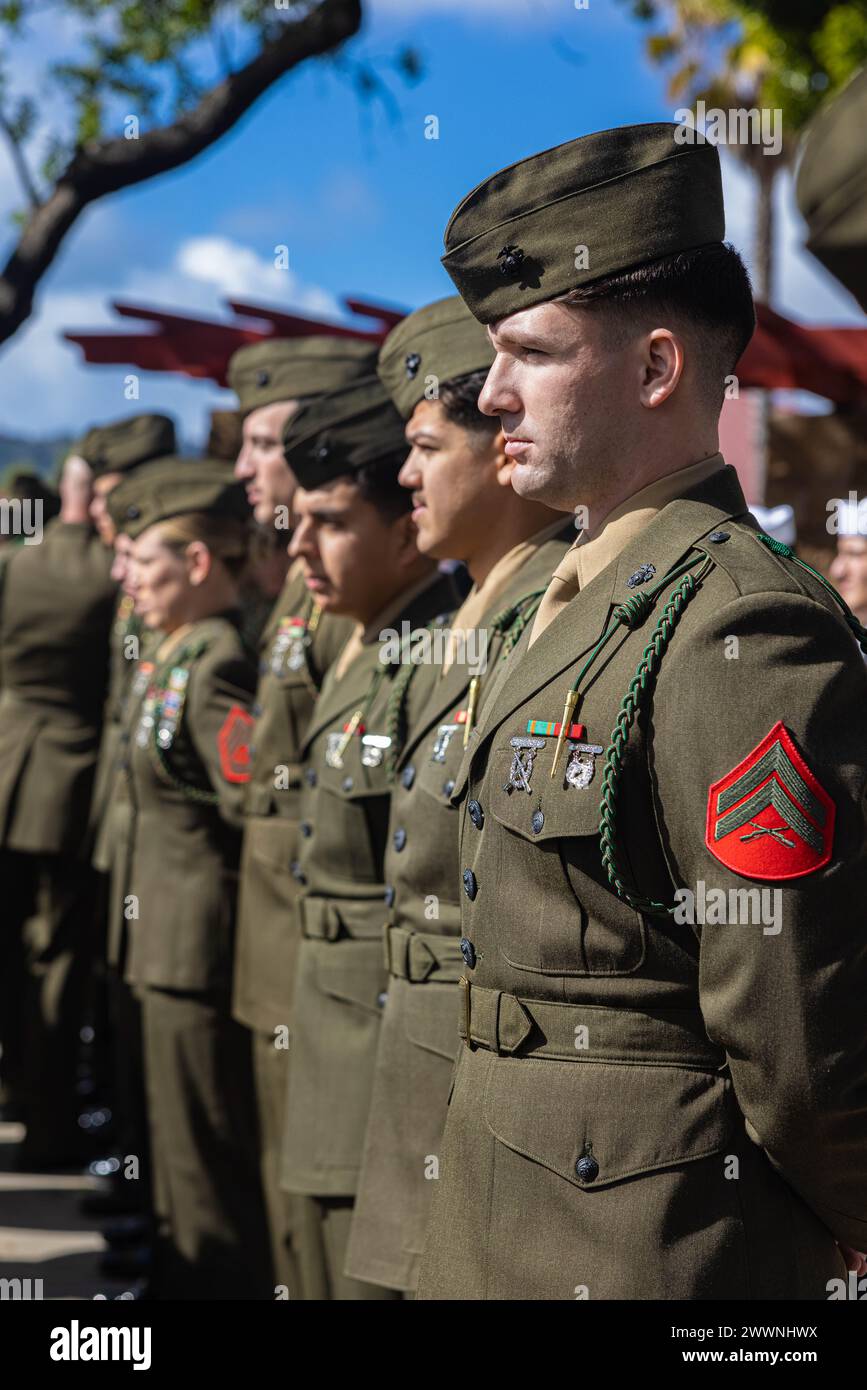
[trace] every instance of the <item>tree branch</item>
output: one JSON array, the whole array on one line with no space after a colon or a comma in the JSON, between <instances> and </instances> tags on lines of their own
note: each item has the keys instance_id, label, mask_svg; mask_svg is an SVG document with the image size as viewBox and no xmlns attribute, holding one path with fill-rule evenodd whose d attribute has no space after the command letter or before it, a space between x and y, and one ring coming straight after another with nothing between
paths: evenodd
<instances>
[{"instance_id":1,"label":"tree branch","mask_svg":"<svg viewBox=\"0 0 867 1390\"><path fill-rule=\"evenodd\" d=\"M39 194L32 177L19 141L12 129L4 113L0 109L0 128L8 141L13 162L20 181L32 210L38 209L40 205Z\"/></svg>"},{"instance_id":2,"label":"tree branch","mask_svg":"<svg viewBox=\"0 0 867 1390\"><path fill-rule=\"evenodd\" d=\"M330 52L356 33L361 23L361 0L325 0L297 23L288 24L278 38L267 43L247 65L223 79L193 108L170 125L150 131L136 140L114 138L79 149L59 178L51 195L33 211L0 277L0 343L8 340L31 312L35 288L53 260L65 235L86 207L98 199L171 170L192 160L229 130L276 80L309 58Z\"/></svg>"}]
</instances>

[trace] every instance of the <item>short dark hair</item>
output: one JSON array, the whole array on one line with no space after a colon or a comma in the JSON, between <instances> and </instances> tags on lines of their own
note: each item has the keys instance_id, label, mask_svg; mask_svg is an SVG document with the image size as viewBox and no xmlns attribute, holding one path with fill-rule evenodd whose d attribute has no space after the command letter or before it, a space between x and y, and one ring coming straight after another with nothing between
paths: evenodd
<instances>
[{"instance_id":1,"label":"short dark hair","mask_svg":"<svg viewBox=\"0 0 867 1390\"><path fill-rule=\"evenodd\" d=\"M726 376L732 374L755 329L755 310L748 272L738 252L728 243L716 243L672 255L631 270L595 280L562 296L563 301L584 308L602 305L614 312L615 322L632 324L638 316L668 317L693 327L703 355L703 372L709 399L721 406L724 396Z\"/></svg>"},{"instance_id":2,"label":"short dark hair","mask_svg":"<svg viewBox=\"0 0 867 1390\"><path fill-rule=\"evenodd\" d=\"M383 458L362 466L351 475L351 480L355 482L363 499L375 507L385 521L389 522L412 510L412 491L398 484L398 474L406 456L405 452Z\"/></svg>"},{"instance_id":3,"label":"short dark hair","mask_svg":"<svg viewBox=\"0 0 867 1390\"><path fill-rule=\"evenodd\" d=\"M499 416L486 416L478 409L478 399L488 374L486 370L482 369L440 384L438 398L448 420L471 433L478 432L492 436L501 429Z\"/></svg>"}]
</instances>

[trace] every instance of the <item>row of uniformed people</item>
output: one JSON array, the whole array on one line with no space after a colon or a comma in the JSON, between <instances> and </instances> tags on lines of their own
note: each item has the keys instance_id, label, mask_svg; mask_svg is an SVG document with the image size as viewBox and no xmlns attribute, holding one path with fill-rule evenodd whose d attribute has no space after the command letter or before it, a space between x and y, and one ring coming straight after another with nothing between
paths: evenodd
<instances>
[{"instance_id":1,"label":"row of uniformed people","mask_svg":"<svg viewBox=\"0 0 867 1390\"><path fill-rule=\"evenodd\" d=\"M232 368L245 434L236 468L257 521L294 560L261 641L258 690L228 609L239 601L239 552L220 548L211 517L240 495L224 478L144 462L108 493L107 507L132 544L129 586L140 620L161 634L128 702L120 762L132 813L114 840L114 900L122 905L129 979L143 1002L146 1073L163 1296L255 1296L275 1283L292 1297L373 1298L421 1294L436 1297L817 1297L863 1246L864 1138L853 1096L863 1072L863 1034L845 905L862 882L866 855L855 746L862 748L865 674L852 633L824 585L750 520L736 477L713 447L721 386L753 324L747 279L723 235L718 162L710 147L673 148L673 127L649 126L591 136L495 176L462 203L448 230L445 264L463 296L421 309L392 332L377 362L332 342L267 343L241 351ZM671 888L701 882L781 884L791 929L779 935L696 929L671 914ZM579 194L601 267L594 277L573 260L570 204ZM436 561L463 561L473 586L462 602ZM682 210L646 236L648 205ZM740 639L742 662L718 665L730 636ZM605 750L629 689L633 715ZM571 508L590 506L577 543ZM735 1212L726 1161L741 1174ZM811 1123L825 1136L821 1157L809 1145ZM237 863L241 920L232 945Z\"/></svg>"},{"instance_id":2,"label":"row of uniformed people","mask_svg":"<svg viewBox=\"0 0 867 1390\"><path fill-rule=\"evenodd\" d=\"M435 1297L820 1297L863 1245L865 1135L856 1103L865 1042L845 906L866 872L861 760L843 752L865 744L863 633L818 578L750 519L737 479L715 450L722 386L753 326L748 280L735 253L723 245L718 158L708 145L674 151L673 127L650 126L592 136L496 175L461 204L447 231L445 263L463 297L421 310L392 332L373 375L311 399L284 381L283 419L256 435L256 408L246 414L248 494L266 526L281 516L277 490L297 485L291 546L316 607L284 614L265 653L272 675L284 652L305 654L335 616L354 622L298 735L293 830L276 856L286 892L280 958L287 973L270 1022L289 1074L280 1178L295 1206L271 1203L273 1246L288 1250L291 1293L348 1299L414 1292ZM673 887L695 883L779 884L790 928L778 935L695 929L668 906ZM261 757L254 725L251 756L266 822L289 784L280 749ZM578 197L597 259L595 276L573 259L570 205ZM398 636L424 626L444 655L416 666ZM434 562L463 560L474 586L459 606ZM574 542L573 509L587 500L584 533ZM466 639L483 633L489 650L474 662ZM257 359L256 386L269 389L272 367ZM253 918L239 956L267 930ZM741 660L719 667L732 634ZM386 391L406 423L407 456ZM821 1157L808 1138L811 1124L824 1135ZM280 425L284 451L264 459ZM727 1161L740 1176L735 1212ZM674 202L682 216L647 220Z\"/></svg>"},{"instance_id":3,"label":"row of uniformed people","mask_svg":"<svg viewBox=\"0 0 867 1390\"><path fill-rule=\"evenodd\" d=\"M265 344L243 351L232 366L246 433L237 468L261 526L270 515L277 532L299 482L293 565L262 639L252 738L242 699L210 737L248 750L234 771L246 811L233 991L235 1013L251 1033L257 1115L254 1123L237 1104L239 1132L258 1136L276 1282L295 1296L372 1297L412 1291L456 1028L456 825L448 788L490 672L528 617L573 530L570 518L516 496L498 430L474 406L491 354L488 338L455 298L412 316L380 359L383 378L396 388L400 414L372 369L374 357L331 342ZM144 1004L145 1061L158 1223L157 1290L256 1288L243 1257L235 1286L213 1264L214 1233L222 1230L225 1250L255 1244L254 1204L230 1220L213 1160L220 1134L192 1121L216 1081L196 1017L205 1008L212 1048L224 1046L225 1002L198 998L226 976L226 937L214 902L188 872L196 822L208 825L227 814L222 762L191 772L184 742L195 741L198 707L189 697L208 648L194 623L180 652L172 652L172 635L189 624L151 596L148 567L166 568L172 514L202 503L201 489L212 486L206 465L156 461L135 466L108 492L107 511L119 553L133 543L128 587L138 624L161 635L130 686L121 756L100 846L112 861L111 956ZM377 1236L354 1278L344 1268L382 1022L393 1035L383 1053L377 1130L394 1166L393 1180L375 1155L368 1164L374 1188L363 1223ZM383 630L445 630L458 593L436 562L457 557L466 563L475 586L446 646L420 667L383 652ZM399 1056L408 1009L399 992L425 983L420 1045ZM208 884L227 883L202 854L207 844L223 863L227 844L207 833L194 858ZM321 384L329 369L357 380L315 401L311 365ZM408 797L400 825L389 824L394 786ZM397 767L405 746L431 764L416 771ZM148 1023L173 1005L177 1020L174 1065L169 1019ZM396 1088L405 1064L422 1068L413 1086ZM411 1141L409 1152L386 1139L395 1123ZM406 417L420 434L407 463ZM192 571L187 599L202 604L197 575ZM418 970L418 951L433 951L429 968Z\"/></svg>"}]
</instances>

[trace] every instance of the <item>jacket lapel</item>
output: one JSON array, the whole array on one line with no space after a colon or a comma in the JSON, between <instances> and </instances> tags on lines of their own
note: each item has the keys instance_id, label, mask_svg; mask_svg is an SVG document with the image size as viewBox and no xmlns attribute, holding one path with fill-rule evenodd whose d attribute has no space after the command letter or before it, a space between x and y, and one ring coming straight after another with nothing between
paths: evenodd
<instances>
[{"instance_id":1,"label":"jacket lapel","mask_svg":"<svg viewBox=\"0 0 867 1390\"><path fill-rule=\"evenodd\" d=\"M358 657L351 664L339 682L334 682L331 673L327 674L304 740L301 757L306 758L313 741L323 730L343 715L354 712L366 695L379 661L380 641L376 637L372 642L366 643ZM445 617L456 604L457 593L451 575L439 575L388 622L400 634L402 622L407 622L412 630L421 630L433 619L441 614Z\"/></svg>"}]
</instances>

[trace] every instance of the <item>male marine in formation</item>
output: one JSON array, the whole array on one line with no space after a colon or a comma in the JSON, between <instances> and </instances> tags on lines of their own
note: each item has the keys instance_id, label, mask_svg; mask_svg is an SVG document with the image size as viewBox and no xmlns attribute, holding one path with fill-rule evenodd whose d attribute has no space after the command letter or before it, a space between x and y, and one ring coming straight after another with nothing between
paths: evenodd
<instances>
[{"instance_id":1,"label":"male marine in formation","mask_svg":"<svg viewBox=\"0 0 867 1390\"><path fill-rule=\"evenodd\" d=\"M7 560L0 626L8 766L2 784L4 864L16 866L15 937L28 945L26 1007L43 1045L27 1088L33 1162L66 1154L75 1113L68 1039L93 951L89 809L98 809L97 864L115 864L108 912L122 1053L142 1054L141 999L147 1019L148 1113L158 1160L158 1228L174 1262L170 1290L190 1297L189 1279L234 1295L348 1299L823 1299L867 1244L867 951L850 911L867 889L867 725L859 513L847 514L835 569L857 618L816 571L758 528L717 437L723 390L755 327L749 277L726 237L718 155L710 144L679 145L669 124L601 131L524 160L484 181L459 204L446 229L444 265L459 292L409 315L376 354L369 343L324 337L261 343L238 351L228 372L244 425L235 473L172 458L171 422L153 415L92 432L64 472L61 515L40 546ZM151 794L168 816L211 836L211 880L238 901L237 928L204 889L172 930L121 923L118 906L135 866L167 859L134 802ZM93 801L110 648L145 619L161 630L133 673L115 665ZM216 682L212 718L196 717L212 647L189 648L201 625L231 644L235 680ZM271 609L253 658L242 600L247 560ZM63 795L43 806L38 773L49 744L60 761ZM153 702L171 709L170 757L150 748ZM147 565L162 566L185 603L163 613ZM107 548L138 577L118 607ZM57 635L48 667L28 639L35 617ZM56 1036L44 1008L53 979L65 1004ZM461 562L472 586L462 599L441 562ZM434 659L418 666L401 634L406 626ZM214 1130L190 1122L200 1104ZM206 1065L220 1046L231 1066Z\"/></svg>"}]
</instances>

